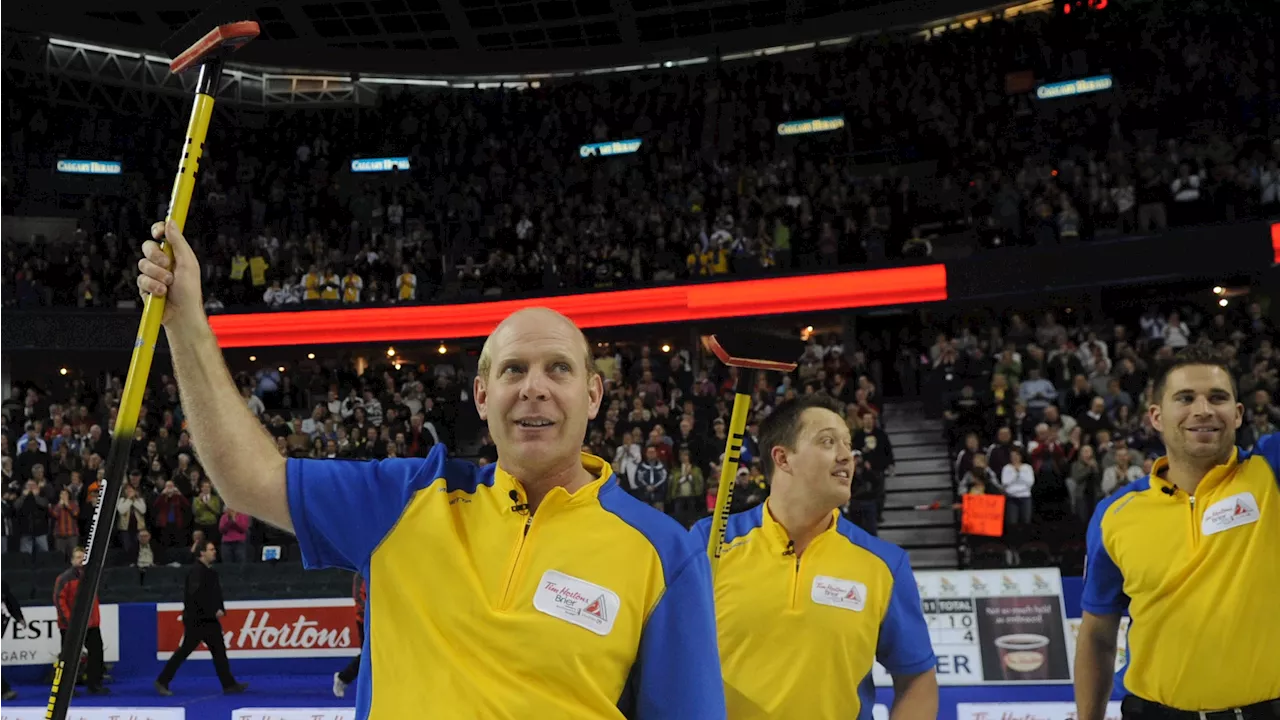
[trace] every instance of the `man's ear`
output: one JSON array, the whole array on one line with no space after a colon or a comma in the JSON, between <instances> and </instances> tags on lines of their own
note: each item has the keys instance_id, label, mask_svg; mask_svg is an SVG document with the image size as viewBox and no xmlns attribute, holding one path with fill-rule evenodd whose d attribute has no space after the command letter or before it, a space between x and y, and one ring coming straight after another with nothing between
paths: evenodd
<instances>
[{"instance_id":1,"label":"man's ear","mask_svg":"<svg viewBox=\"0 0 1280 720\"><path fill-rule=\"evenodd\" d=\"M1148 415L1151 421L1153 428L1158 432L1163 432L1162 414L1160 406L1157 404L1153 404L1148 407Z\"/></svg>"},{"instance_id":2,"label":"man's ear","mask_svg":"<svg viewBox=\"0 0 1280 720\"><path fill-rule=\"evenodd\" d=\"M594 420L597 416L602 403L604 393L603 382L599 373L592 373L588 383L588 416L589 420Z\"/></svg>"},{"instance_id":3,"label":"man's ear","mask_svg":"<svg viewBox=\"0 0 1280 720\"><path fill-rule=\"evenodd\" d=\"M775 470L782 470L789 473L790 471L789 460L786 448L781 445L777 445L772 448L770 452L770 456L774 466Z\"/></svg>"},{"instance_id":4,"label":"man's ear","mask_svg":"<svg viewBox=\"0 0 1280 720\"><path fill-rule=\"evenodd\" d=\"M473 385L473 399L479 415L482 420L487 421L487 393L486 384L483 378L479 374L474 378Z\"/></svg>"}]
</instances>

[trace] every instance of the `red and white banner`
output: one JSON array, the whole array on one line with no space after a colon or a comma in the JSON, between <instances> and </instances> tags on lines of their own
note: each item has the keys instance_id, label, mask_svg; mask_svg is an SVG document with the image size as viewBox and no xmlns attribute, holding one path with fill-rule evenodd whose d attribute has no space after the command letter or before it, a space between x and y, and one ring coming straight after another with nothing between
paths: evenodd
<instances>
[{"instance_id":1,"label":"red and white banner","mask_svg":"<svg viewBox=\"0 0 1280 720\"><path fill-rule=\"evenodd\" d=\"M141 707L73 707L68 710L65 720L186 720L185 708ZM4 706L0 713L0 720L46 720L48 710L46 706L36 706L18 707L10 705Z\"/></svg>"},{"instance_id":2,"label":"red and white banner","mask_svg":"<svg viewBox=\"0 0 1280 720\"><path fill-rule=\"evenodd\" d=\"M229 658L259 658L348 657L360 654L354 611L354 601L348 597L335 599L238 601L226 603L226 615L220 620ZM157 659L168 660L180 646L184 634L181 603L159 603L157 607ZM212 656L203 643L190 657L197 659L208 659Z\"/></svg>"}]
</instances>

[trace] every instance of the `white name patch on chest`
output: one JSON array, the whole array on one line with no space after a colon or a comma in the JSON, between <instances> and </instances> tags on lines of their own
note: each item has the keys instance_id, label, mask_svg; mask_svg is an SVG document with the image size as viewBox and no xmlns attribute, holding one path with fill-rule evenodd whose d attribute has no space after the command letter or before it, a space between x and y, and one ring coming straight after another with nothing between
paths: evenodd
<instances>
[{"instance_id":1,"label":"white name patch on chest","mask_svg":"<svg viewBox=\"0 0 1280 720\"><path fill-rule=\"evenodd\" d=\"M865 584L856 581L824 576L816 576L811 589L811 599L815 603L853 611L860 612L865 609L867 600L867 589Z\"/></svg>"},{"instance_id":2,"label":"white name patch on chest","mask_svg":"<svg viewBox=\"0 0 1280 720\"><path fill-rule=\"evenodd\" d=\"M1229 497L1215 503L1205 510L1202 520L1202 535L1208 536L1237 527L1257 522L1260 517L1260 509L1256 499L1251 492L1244 492Z\"/></svg>"},{"instance_id":3,"label":"white name patch on chest","mask_svg":"<svg viewBox=\"0 0 1280 720\"><path fill-rule=\"evenodd\" d=\"M613 628L620 606L620 600L617 594L601 586L549 569L544 573L534 594L534 607L541 612L585 629L602 636L608 635Z\"/></svg>"}]
</instances>

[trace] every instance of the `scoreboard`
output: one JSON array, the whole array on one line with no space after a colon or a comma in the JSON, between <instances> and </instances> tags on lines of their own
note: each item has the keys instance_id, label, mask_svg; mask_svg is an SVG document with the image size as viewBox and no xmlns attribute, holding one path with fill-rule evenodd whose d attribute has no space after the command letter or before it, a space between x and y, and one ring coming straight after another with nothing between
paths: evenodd
<instances>
[{"instance_id":1,"label":"scoreboard","mask_svg":"<svg viewBox=\"0 0 1280 720\"><path fill-rule=\"evenodd\" d=\"M938 680L941 685L1034 684L1070 683L1071 679L1061 577L1057 568L966 571L916 571L915 576L934 652L938 659ZM893 686L888 674L878 662L873 675L877 686Z\"/></svg>"}]
</instances>

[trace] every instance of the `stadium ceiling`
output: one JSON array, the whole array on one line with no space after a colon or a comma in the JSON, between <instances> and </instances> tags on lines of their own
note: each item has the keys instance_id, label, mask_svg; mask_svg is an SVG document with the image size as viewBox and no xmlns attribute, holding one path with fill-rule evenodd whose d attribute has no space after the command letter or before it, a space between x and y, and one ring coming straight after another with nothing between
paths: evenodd
<instances>
[{"instance_id":1,"label":"stadium ceiling","mask_svg":"<svg viewBox=\"0 0 1280 720\"><path fill-rule=\"evenodd\" d=\"M1009 4L980 0L573 0L302 0L294 2L248 3L238 19L257 19L263 35L236 55L236 62L286 70L444 77L517 76L633 66L736 54L896 28L916 28ZM188 0L64 0L11 4L3 18L5 29L160 54L161 44L202 12L202 4Z\"/></svg>"}]
</instances>

